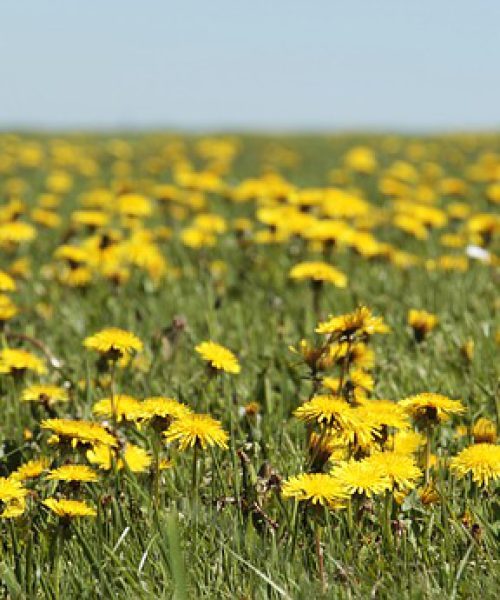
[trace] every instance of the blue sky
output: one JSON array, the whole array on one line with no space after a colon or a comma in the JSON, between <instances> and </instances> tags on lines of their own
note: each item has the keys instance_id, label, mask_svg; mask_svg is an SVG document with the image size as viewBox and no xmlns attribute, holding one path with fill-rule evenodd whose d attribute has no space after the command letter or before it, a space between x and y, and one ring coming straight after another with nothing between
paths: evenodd
<instances>
[{"instance_id":1,"label":"blue sky","mask_svg":"<svg viewBox=\"0 0 500 600\"><path fill-rule=\"evenodd\" d=\"M135 0L0 0L0 128L7 129L19 126L71 127L173 127L177 128L305 130L310 129L384 129L399 130L500 128L500 0L248 0Z\"/></svg>"}]
</instances>

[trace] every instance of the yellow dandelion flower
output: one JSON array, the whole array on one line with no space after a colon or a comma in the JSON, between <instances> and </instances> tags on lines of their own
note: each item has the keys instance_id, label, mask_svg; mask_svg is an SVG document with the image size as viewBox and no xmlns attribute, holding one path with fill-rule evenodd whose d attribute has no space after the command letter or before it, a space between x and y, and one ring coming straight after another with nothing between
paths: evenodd
<instances>
[{"instance_id":1,"label":"yellow dandelion flower","mask_svg":"<svg viewBox=\"0 0 500 600\"><path fill-rule=\"evenodd\" d=\"M43 501L43 504L58 516L65 519L68 519L80 517L95 517L97 514L96 510L83 501L64 499L49 498Z\"/></svg>"},{"instance_id":2,"label":"yellow dandelion flower","mask_svg":"<svg viewBox=\"0 0 500 600\"><path fill-rule=\"evenodd\" d=\"M64 244L56 249L54 253L54 257L61 260L66 260L71 266L75 267L81 264L88 264L91 260L91 256L89 250L81 247Z\"/></svg>"},{"instance_id":3,"label":"yellow dandelion flower","mask_svg":"<svg viewBox=\"0 0 500 600\"><path fill-rule=\"evenodd\" d=\"M380 400L360 399L360 406L356 409L357 415L373 423L378 427L384 426L401 430L405 430L409 428L410 424L408 415L402 407L396 403L388 400Z\"/></svg>"},{"instance_id":4,"label":"yellow dandelion flower","mask_svg":"<svg viewBox=\"0 0 500 600\"><path fill-rule=\"evenodd\" d=\"M474 444L484 443L488 443L492 444L496 443L497 437L497 431L496 424L492 421L486 418L482 417L477 420L474 424L472 428L472 435L474 439Z\"/></svg>"},{"instance_id":5,"label":"yellow dandelion flower","mask_svg":"<svg viewBox=\"0 0 500 600\"><path fill-rule=\"evenodd\" d=\"M201 355L203 359L209 363L211 367L218 371L222 371L233 374L237 374L240 372L241 368L237 358L230 350L212 341L203 341L195 347L196 352Z\"/></svg>"},{"instance_id":6,"label":"yellow dandelion flower","mask_svg":"<svg viewBox=\"0 0 500 600\"><path fill-rule=\"evenodd\" d=\"M84 266L73 268L66 268L57 274L58 281L63 285L74 288L83 288L89 285L92 280L92 272L88 267Z\"/></svg>"},{"instance_id":7,"label":"yellow dandelion flower","mask_svg":"<svg viewBox=\"0 0 500 600\"><path fill-rule=\"evenodd\" d=\"M465 412L465 408L459 400L453 400L443 395L430 392L426 392L412 396L400 401L399 405L403 407L410 415L417 419L423 419L432 422L440 422L448 419L450 415L457 414L461 414Z\"/></svg>"},{"instance_id":8,"label":"yellow dandelion flower","mask_svg":"<svg viewBox=\"0 0 500 600\"><path fill-rule=\"evenodd\" d=\"M101 425L97 423L82 420L60 419L47 419L42 421L41 425L42 429L47 429L52 430L57 437L65 440L69 440L75 447L78 443L87 444L102 444L110 446L117 446L117 439L112 435Z\"/></svg>"},{"instance_id":9,"label":"yellow dandelion flower","mask_svg":"<svg viewBox=\"0 0 500 600\"><path fill-rule=\"evenodd\" d=\"M437 316L424 310L411 309L408 313L408 323L414 332L415 340L418 342L422 341L428 333L434 329L437 325L439 320Z\"/></svg>"},{"instance_id":10,"label":"yellow dandelion flower","mask_svg":"<svg viewBox=\"0 0 500 600\"><path fill-rule=\"evenodd\" d=\"M89 337L84 340L83 344L86 348L98 351L99 353L121 356L132 353L134 351L141 351L143 347L141 340L132 333L119 328L112 327L104 329Z\"/></svg>"},{"instance_id":11,"label":"yellow dandelion flower","mask_svg":"<svg viewBox=\"0 0 500 600\"><path fill-rule=\"evenodd\" d=\"M282 486L282 494L284 498L294 498L300 501L306 501L314 505L321 505L330 508L342 508L342 501L349 497L337 479L325 473L314 473L312 474L302 474L285 481Z\"/></svg>"},{"instance_id":12,"label":"yellow dandelion flower","mask_svg":"<svg viewBox=\"0 0 500 600\"><path fill-rule=\"evenodd\" d=\"M315 331L318 333L339 336L343 338L351 339L355 336L364 337L379 333L385 334L389 332L389 328L384 322L382 317L377 317L373 316L370 309L364 306L361 306L353 312L339 316L330 317L327 321L319 323Z\"/></svg>"},{"instance_id":13,"label":"yellow dandelion flower","mask_svg":"<svg viewBox=\"0 0 500 600\"><path fill-rule=\"evenodd\" d=\"M425 436L415 431L399 431L393 436L389 437L386 443L386 447L394 452L401 454L413 454L417 452L425 445L426 441Z\"/></svg>"},{"instance_id":14,"label":"yellow dandelion flower","mask_svg":"<svg viewBox=\"0 0 500 600\"><path fill-rule=\"evenodd\" d=\"M4 510L0 514L0 518L5 519L17 518L21 516L25 513L26 507L26 499L23 497L14 499L6 503Z\"/></svg>"},{"instance_id":15,"label":"yellow dandelion flower","mask_svg":"<svg viewBox=\"0 0 500 600\"><path fill-rule=\"evenodd\" d=\"M450 461L450 468L461 478L465 477L468 473L471 473L473 481L479 485L483 486L488 485L490 480L494 481L500 478L500 446L495 444L487 443L479 443L464 449Z\"/></svg>"},{"instance_id":16,"label":"yellow dandelion flower","mask_svg":"<svg viewBox=\"0 0 500 600\"><path fill-rule=\"evenodd\" d=\"M148 469L151 463L151 457L144 449L129 443L122 452L118 455L117 451L112 449L108 446L100 444L96 444L93 448L88 450L86 454L87 459L91 464L95 464L102 470L111 470L113 458L114 457L117 469L120 470L127 466L130 471L137 473L143 472Z\"/></svg>"},{"instance_id":17,"label":"yellow dandelion flower","mask_svg":"<svg viewBox=\"0 0 500 600\"><path fill-rule=\"evenodd\" d=\"M297 408L293 414L299 419L307 423L317 423L324 426L343 429L357 423L357 421L354 415L354 409L343 399L339 397L331 395L317 395Z\"/></svg>"},{"instance_id":18,"label":"yellow dandelion flower","mask_svg":"<svg viewBox=\"0 0 500 600\"><path fill-rule=\"evenodd\" d=\"M311 280L317 282L323 282L330 283L340 288L345 288L347 285L347 279L346 275L334 267L324 262L301 262L294 266L289 273L289 278L297 280Z\"/></svg>"},{"instance_id":19,"label":"yellow dandelion flower","mask_svg":"<svg viewBox=\"0 0 500 600\"><path fill-rule=\"evenodd\" d=\"M16 316L19 311L16 305L11 298L3 294L0 294L0 321L4 322L9 320Z\"/></svg>"},{"instance_id":20,"label":"yellow dandelion flower","mask_svg":"<svg viewBox=\"0 0 500 600\"><path fill-rule=\"evenodd\" d=\"M475 347L475 343L473 339L469 339L461 344L460 349L463 358L470 363L473 362L474 356Z\"/></svg>"},{"instance_id":21,"label":"yellow dandelion flower","mask_svg":"<svg viewBox=\"0 0 500 600\"><path fill-rule=\"evenodd\" d=\"M9 274L2 270L0 270L0 292L10 292L15 291L17 287L15 281Z\"/></svg>"},{"instance_id":22,"label":"yellow dandelion flower","mask_svg":"<svg viewBox=\"0 0 500 600\"><path fill-rule=\"evenodd\" d=\"M46 403L50 405L60 402L68 402L69 398L67 390L62 387L46 384L34 384L24 389L21 397L24 402L39 402Z\"/></svg>"},{"instance_id":23,"label":"yellow dandelion flower","mask_svg":"<svg viewBox=\"0 0 500 600\"><path fill-rule=\"evenodd\" d=\"M98 475L90 468L84 465L70 464L66 464L50 471L46 477L48 480L78 482L94 482L98 480Z\"/></svg>"},{"instance_id":24,"label":"yellow dandelion flower","mask_svg":"<svg viewBox=\"0 0 500 600\"><path fill-rule=\"evenodd\" d=\"M28 491L24 488L19 480L11 478L0 477L0 501L6 503L23 498L27 495Z\"/></svg>"},{"instance_id":25,"label":"yellow dandelion flower","mask_svg":"<svg viewBox=\"0 0 500 600\"><path fill-rule=\"evenodd\" d=\"M42 360L33 354L25 350L19 349L3 348L0 352L0 373L9 373L14 374L18 372L22 372L26 370L30 370L38 374L43 374L46 372L46 368Z\"/></svg>"},{"instance_id":26,"label":"yellow dandelion flower","mask_svg":"<svg viewBox=\"0 0 500 600\"><path fill-rule=\"evenodd\" d=\"M192 412L189 407L172 398L158 396L145 398L143 402L140 402L136 408L129 413L132 420L150 420L156 418L163 419L167 421L180 418Z\"/></svg>"},{"instance_id":27,"label":"yellow dandelion flower","mask_svg":"<svg viewBox=\"0 0 500 600\"><path fill-rule=\"evenodd\" d=\"M118 198L117 207L119 213L123 215L134 217L148 217L152 212L152 206L150 200L146 197L137 193L126 193L128 194L123 194Z\"/></svg>"},{"instance_id":28,"label":"yellow dandelion flower","mask_svg":"<svg viewBox=\"0 0 500 600\"><path fill-rule=\"evenodd\" d=\"M370 374L365 372L360 369L352 369L343 382L343 390L353 396L357 403L366 398L366 394L373 391L374 385L374 379ZM323 377L322 381L322 385L330 390L335 394L340 393L340 378Z\"/></svg>"},{"instance_id":29,"label":"yellow dandelion flower","mask_svg":"<svg viewBox=\"0 0 500 600\"><path fill-rule=\"evenodd\" d=\"M209 446L218 446L227 450L228 435L223 429L220 422L205 414L188 414L173 422L170 427L164 434L166 442L179 442L179 449L183 451L196 445L201 446L202 450Z\"/></svg>"},{"instance_id":30,"label":"yellow dandelion flower","mask_svg":"<svg viewBox=\"0 0 500 600\"><path fill-rule=\"evenodd\" d=\"M19 481L23 481L36 478L43 474L48 468L51 461L47 458L43 457L39 459L33 459L25 463L20 466L10 475L10 479L14 479Z\"/></svg>"},{"instance_id":31,"label":"yellow dandelion flower","mask_svg":"<svg viewBox=\"0 0 500 600\"><path fill-rule=\"evenodd\" d=\"M392 487L391 479L386 475L382 469L371 464L366 459L358 462L353 460L337 465L332 469L331 474L338 482L341 488L351 494L363 495L370 497L384 492Z\"/></svg>"},{"instance_id":32,"label":"yellow dandelion flower","mask_svg":"<svg viewBox=\"0 0 500 600\"><path fill-rule=\"evenodd\" d=\"M125 420L133 421L135 412L138 410L141 404L137 399L131 396L123 394L118 394L111 398L112 397L105 398L95 403L92 410L95 415L108 418L115 417L118 422Z\"/></svg>"},{"instance_id":33,"label":"yellow dandelion flower","mask_svg":"<svg viewBox=\"0 0 500 600\"><path fill-rule=\"evenodd\" d=\"M33 240L36 236L36 229L28 223L18 221L7 223L0 225L0 244L13 243L20 243Z\"/></svg>"},{"instance_id":34,"label":"yellow dandelion flower","mask_svg":"<svg viewBox=\"0 0 500 600\"><path fill-rule=\"evenodd\" d=\"M385 476L389 477L392 483L392 488L396 487L401 490L409 490L415 488L417 481L421 478L423 474L416 464L414 458L409 455L404 455L394 452L378 452L373 454L364 460L376 470L378 470Z\"/></svg>"},{"instance_id":35,"label":"yellow dandelion flower","mask_svg":"<svg viewBox=\"0 0 500 600\"><path fill-rule=\"evenodd\" d=\"M363 342L357 341L352 343L344 341L345 342L336 342L329 345L328 353L332 360L340 364L345 360L348 354L348 363L354 365L360 369L364 369L368 370L373 368L375 363L375 354L372 348Z\"/></svg>"}]
</instances>

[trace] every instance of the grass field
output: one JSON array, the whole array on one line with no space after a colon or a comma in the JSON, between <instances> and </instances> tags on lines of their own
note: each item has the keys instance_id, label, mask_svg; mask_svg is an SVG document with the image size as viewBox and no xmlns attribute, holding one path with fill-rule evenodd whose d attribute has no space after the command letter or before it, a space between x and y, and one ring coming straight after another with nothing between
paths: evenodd
<instances>
[{"instance_id":1,"label":"grass field","mask_svg":"<svg viewBox=\"0 0 500 600\"><path fill-rule=\"evenodd\" d=\"M500 137L496 135L454 135L432 138L351 135L323 137L186 137L158 133L137 136L0 134L0 322L3 339L0 360L0 529L1 533L0 588L7 598L468 598L497 598L500 581L498 553L500 456L497 443L499 420L499 275ZM201 345L211 340L232 352ZM124 329L95 337L96 333L111 327ZM210 415L214 420L192 418L192 412Z\"/></svg>"}]
</instances>

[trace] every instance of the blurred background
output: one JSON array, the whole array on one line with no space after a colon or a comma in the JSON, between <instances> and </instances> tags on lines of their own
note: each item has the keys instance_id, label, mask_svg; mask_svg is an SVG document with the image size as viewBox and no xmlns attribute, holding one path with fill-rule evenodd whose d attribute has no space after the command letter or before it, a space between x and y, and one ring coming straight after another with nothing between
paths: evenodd
<instances>
[{"instance_id":1,"label":"blurred background","mask_svg":"<svg viewBox=\"0 0 500 600\"><path fill-rule=\"evenodd\" d=\"M0 129L7 130L22 128L154 128L200 130L333 131L360 130L429 131L498 129L500 123L500 2L496 0L422 0L412 3L399 0L358 1L306 0L214 0L210 1L112 0L4 0L0 5Z\"/></svg>"}]
</instances>

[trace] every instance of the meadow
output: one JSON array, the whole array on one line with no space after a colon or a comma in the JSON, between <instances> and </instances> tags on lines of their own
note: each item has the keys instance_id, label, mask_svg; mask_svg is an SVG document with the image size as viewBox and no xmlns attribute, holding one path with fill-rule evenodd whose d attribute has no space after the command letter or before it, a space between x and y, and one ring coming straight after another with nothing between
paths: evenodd
<instances>
[{"instance_id":1,"label":"meadow","mask_svg":"<svg viewBox=\"0 0 500 600\"><path fill-rule=\"evenodd\" d=\"M418 137L387 135L288 136L193 136L159 133L113 135L0 133L0 540L0 590L6 598L392 598L497 598L500 581L498 542L500 529L499 364L500 136L491 134Z\"/></svg>"}]
</instances>

